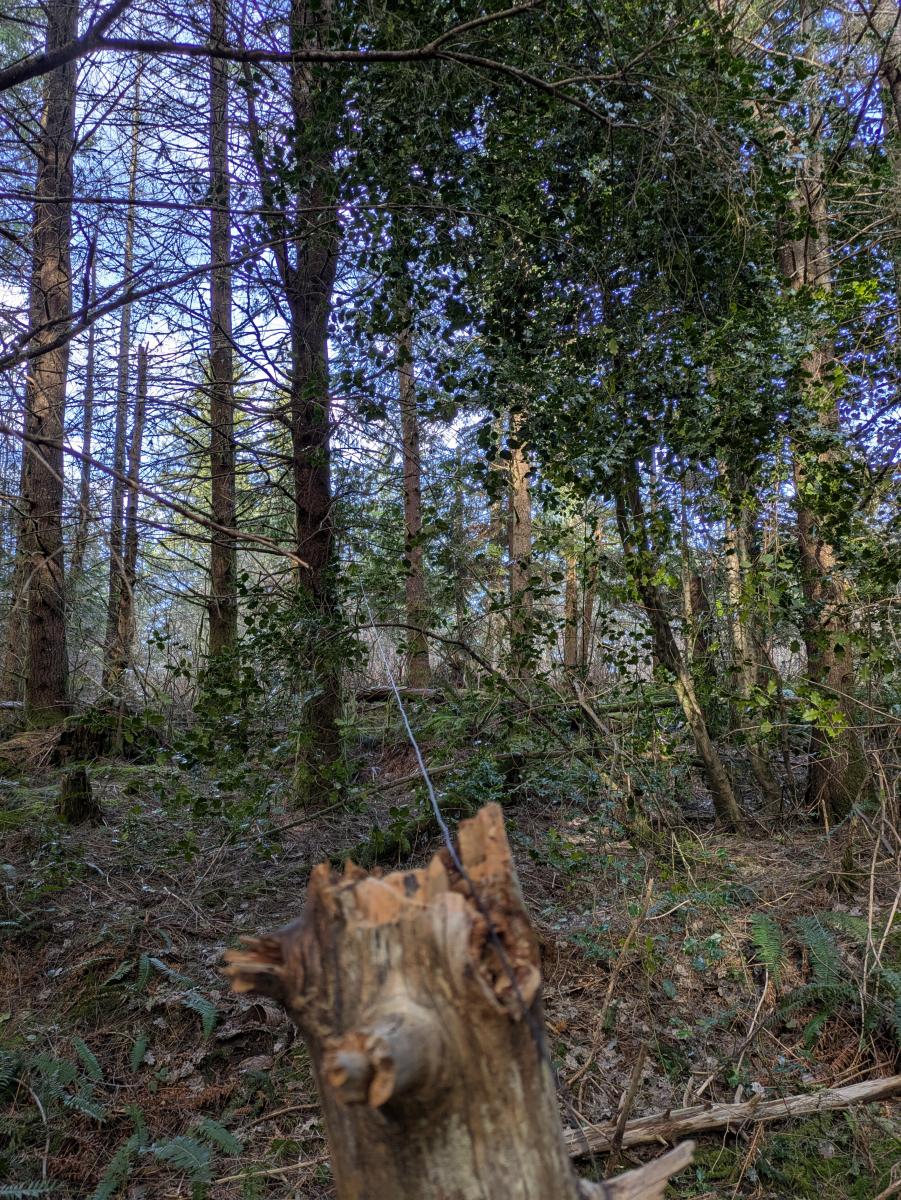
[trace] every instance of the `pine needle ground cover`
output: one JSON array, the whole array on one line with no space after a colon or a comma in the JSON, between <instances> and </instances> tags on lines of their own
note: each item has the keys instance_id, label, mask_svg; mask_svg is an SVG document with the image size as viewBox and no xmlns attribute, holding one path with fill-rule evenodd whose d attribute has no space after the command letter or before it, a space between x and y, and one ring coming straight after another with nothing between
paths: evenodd
<instances>
[{"instance_id":1,"label":"pine needle ground cover","mask_svg":"<svg viewBox=\"0 0 901 1200\"><path fill-rule=\"evenodd\" d=\"M53 816L58 772L2 786L4 837L0 1045L3 1196L116 1197L328 1197L328 1159L307 1055L281 1012L267 1000L232 995L217 972L222 953L241 934L276 927L296 911L311 864L372 843L373 825L395 833L404 846L381 845L383 864L422 860L434 846L411 784L389 787L375 819L351 802L317 816L292 811L264 820L236 820L209 807L210 780L168 765L134 765L97 762L91 771L106 823L67 829ZM686 826L627 829L610 805L551 795L544 765L518 782L529 803L510 801L506 814L524 892L542 943L546 1012L566 1125L616 1121L640 1054L644 1062L630 1100L629 1118L699 1103L789 1095L897 1070L901 1000L898 932L887 927L898 877L882 842L859 835L850 869L842 841L798 821L770 839L707 834ZM892 1194L900 1129L898 1106L884 1103L790 1123L703 1138L695 1164L674 1182L672 1194L687 1197L874 1197ZM409 756L399 745L384 747L367 772L392 785L410 774ZM606 1156L597 1156L592 1168L603 1177Z\"/></svg>"}]
</instances>

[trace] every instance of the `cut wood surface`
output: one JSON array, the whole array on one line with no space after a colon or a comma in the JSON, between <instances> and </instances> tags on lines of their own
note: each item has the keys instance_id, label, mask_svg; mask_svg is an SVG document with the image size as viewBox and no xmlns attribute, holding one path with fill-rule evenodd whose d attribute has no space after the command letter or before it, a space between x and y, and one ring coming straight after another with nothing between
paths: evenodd
<instances>
[{"instance_id":1,"label":"cut wood surface","mask_svg":"<svg viewBox=\"0 0 901 1200\"><path fill-rule=\"evenodd\" d=\"M260 991L282 1002L300 1029L309 1048L327 1131L337 1200L385 1200L386 1196L422 1200L613 1200L657 1200L671 1174L690 1162L691 1146L606 1185L583 1185L575 1176L558 1109L541 1008L539 947L522 899L499 805L490 805L459 827L459 859L444 849L426 867L380 876L348 863L342 876L323 863L312 871L303 916L283 930L228 953L226 972L237 991Z\"/></svg>"},{"instance_id":2,"label":"cut wood surface","mask_svg":"<svg viewBox=\"0 0 901 1200\"><path fill-rule=\"evenodd\" d=\"M675 1139L691 1134L738 1128L747 1122L771 1122L812 1115L821 1112L847 1108L857 1104L882 1100L901 1093L901 1074L867 1080L847 1086L769 1100L756 1097L744 1103L701 1105L637 1118L626 1123L620 1144L625 1147ZM616 1131L615 1123L567 1130L565 1136L573 1157L610 1151L613 1147Z\"/></svg>"}]
</instances>

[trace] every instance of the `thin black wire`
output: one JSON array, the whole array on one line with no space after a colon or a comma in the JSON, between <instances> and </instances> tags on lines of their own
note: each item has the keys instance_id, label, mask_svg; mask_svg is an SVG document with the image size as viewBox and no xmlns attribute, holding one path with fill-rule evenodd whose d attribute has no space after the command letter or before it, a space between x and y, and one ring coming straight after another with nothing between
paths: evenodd
<instances>
[{"instance_id":1,"label":"thin black wire","mask_svg":"<svg viewBox=\"0 0 901 1200\"><path fill-rule=\"evenodd\" d=\"M468 887L478 911L485 921L489 938L497 954L532 1035L540 1061L548 1066L556 1089L559 1095L559 1081L555 1066L549 1055L542 1027L531 1006L527 1005L518 984L514 969L488 909L459 857L448 826L441 811L438 798L419 745L412 728L398 687L383 647L380 630L377 625L365 590L360 582L359 589L374 635L376 647L382 662L409 741L414 751L419 770L423 778L434 816L451 860ZM578 1126L584 1123L564 1096L564 1104L575 1118Z\"/></svg>"}]
</instances>

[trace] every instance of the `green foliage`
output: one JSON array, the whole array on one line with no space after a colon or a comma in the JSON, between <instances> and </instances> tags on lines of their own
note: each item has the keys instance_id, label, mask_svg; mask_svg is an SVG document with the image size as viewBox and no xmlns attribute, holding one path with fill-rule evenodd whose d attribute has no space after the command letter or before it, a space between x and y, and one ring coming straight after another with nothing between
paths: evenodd
<instances>
[{"instance_id":1,"label":"green foliage","mask_svg":"<svg viewBox=\"0 0 901 1200\"><path fill-rule=\"evenodd\" d=\"M857 952L868 946L868 925L865 919L838 911L820 914L808 914L793 921L788 932L769 914L754 914L751 921L752 937L758 961L768 969L775 983L779 986L791 953L800 953L809 968L809 979L780 996L776 1009L777 1016L794 1024L803 1019L802 1037L809 1050L831 1020L841 1014L844 1019L859 1020L864 1033L881 1030L901 1046L901 973L885 962L869 961L867 987L863 987L864 961L855 954L844 953L836 931L849 938ZM884 953L886 960L895 950L895 939L888 939Z\"/></svg>"},{"instance_id":2,"label":"green foliage","mask_svg":"<svg viewBox=\"0 0 901 1200\"><path fill-rule=\"evenodd\" d=\"M779 984L784 963L785 949L781 927L769 914L755 913L751 919L751 932L758 959L768 972L776 984Z\"/></svg>"}]
</instances>

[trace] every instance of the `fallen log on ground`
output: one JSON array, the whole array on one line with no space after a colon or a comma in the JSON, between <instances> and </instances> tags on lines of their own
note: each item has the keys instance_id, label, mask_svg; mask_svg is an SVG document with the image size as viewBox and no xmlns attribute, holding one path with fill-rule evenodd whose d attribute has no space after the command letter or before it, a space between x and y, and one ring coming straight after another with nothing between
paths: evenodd
<instances>
[{"instance_id":1,"label":"fallen log on ground","mask_svg":"<svg viewBox=\"0 0 901 1200\"><path fill-rule=\"evenodd\" d=\"M253 940L226 955L226 973L237 991L259 991L283 1003L307 1042L324 1116L338 1200L383 1200L387 1197L414 1197L418 1200L489 1200L508 1195L531 1200L658 1200L670 1176L688 1165L692 1151L688 1145L602 1186L579 1181L574 1173L557 1106L551 1061L546 1047L540 993L539 947L524 907L499 806L489 805L459 829L459 857L445 848L427 867L381 876L347 863L342 877L324 863L312 871L303 916L278 933Z\"/></svg>"},{"instance_id":2,"label":"fallen log on ground","mask_svg":"<svg viewBox=\"0 0 901 1200\"><path fill-rule=\"evenodd\" d=\"M901 1093L901 1074L867 1080L846 1086L769 1100L756 1097L743 1103L703 1105L633 1119L625 1124L620 1143L623 1147L670 1141L687 1135L737 1129L748 1122L758 1123L771 1122L847 1108L857 1104L881 1100ZM616 1123L567 1130L564 1136L573 1157L611 1151L615 1145Z\"/></svg>"}]
</instances>

